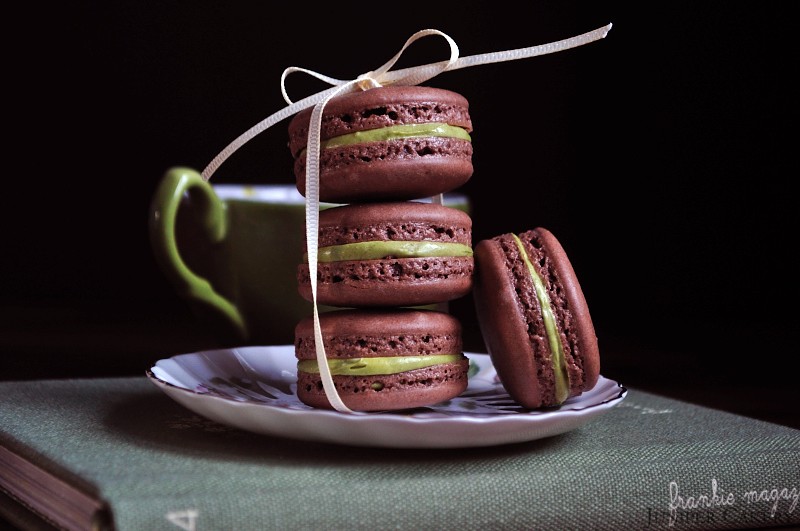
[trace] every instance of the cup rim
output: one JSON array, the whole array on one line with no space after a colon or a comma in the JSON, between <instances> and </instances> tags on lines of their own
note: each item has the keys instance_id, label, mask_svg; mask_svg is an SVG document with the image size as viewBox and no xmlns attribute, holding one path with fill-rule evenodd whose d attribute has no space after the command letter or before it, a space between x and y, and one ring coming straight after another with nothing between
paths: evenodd
<instances>
[{"instance_id":1,"label":"cup rim","mask_svg":"<svg viewBox=\"0 0 800 531\"><path fill-rule=\"evenodd\" d=\"M213 184L213 189L220 199L227 201L228 200L280 203L303 204L305 199L299 192L294 184L285 183L265 184L224 183L222 184Z\"/></svg>"},{"instance_id":2,"label":"cup rim","mask_svg":"<svg viewBox=\"0 0 800 531\"><path fill-rule=\"evenodd\" d=\"M284 183L252 184L220 183L211 185L220 199L226 201L230 200L288 204L305 204L305 198L297 189L296 184ZM456 191L444 193L444 204L464 204L469 202L468 195ZM413 200L421 202L430 202L431 198L427 197ZM323 203L327 205L333 205L333 203Z\"/></svg>"}]
</instances>

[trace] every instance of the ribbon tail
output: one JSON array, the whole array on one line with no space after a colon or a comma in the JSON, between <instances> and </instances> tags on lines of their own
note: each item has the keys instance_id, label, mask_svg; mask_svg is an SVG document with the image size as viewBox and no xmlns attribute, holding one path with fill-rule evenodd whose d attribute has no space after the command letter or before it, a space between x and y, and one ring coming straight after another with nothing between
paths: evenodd
<instances>
[{"instance_id":1,"label":"ribbon tail","mask_svg":"<svg viewBox=\"0 0 800 531\"><path fill-rule=\"evenodd\" d=\"M306 214L306 244L313 305L313 319L316 355L324 392L329 402L334 409L340 412L354 412L346 406L340 397L333 381L327 359L319 318L317 294L318 248L319 228L319 174L320 132L322 112L327 101L338 93L346 89L348 85L337 87L331 94L316 105L312 113L310 120L307 149L305 204Z\"/></svg>"},{"instance_id":2,"label":"ribbon tail","mask_svg":"<svg viewBox=\"0 0 800 531\"><path fill-rule=\"evenodd\" d=\"M286 107L276 112L259 122L243 133L224 148L206 167L200 174L205 181L209 181L211 177L216 171L229 157L246 143L275 124L297 113L302 110L314 105L330 94L338 91L342 87L334 87L305 98Z\"/></svg>"}]
</instances>

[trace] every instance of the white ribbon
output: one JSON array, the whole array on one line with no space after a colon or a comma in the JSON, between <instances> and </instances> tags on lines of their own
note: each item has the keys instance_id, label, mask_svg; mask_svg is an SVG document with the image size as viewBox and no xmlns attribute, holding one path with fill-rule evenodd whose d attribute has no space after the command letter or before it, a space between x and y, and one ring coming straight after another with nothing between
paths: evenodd
<instances>
[{"instance_id":1,"label":"white ribbon","mask_svg":"<svg viewBox=\"0 0 800 531\"><path fill-rule=\"evenodd\" d=\"M570 38L542 45L470 56L459 58L457 45L454 40L442 32L434 29L424 29L412 35L397 54L377 70L365 73L352 80L340 80L298 67L288 67L281 75L281 92L288 106L261 121L233 141L216 156L202 172L203 179L208 181L221 164L244 144L273 125L304 109L314 106L310 120L307 147L305 204L307 253L312 295L316 356L325 393L330 403L337 411L355 413L344 404L335 388L327 361L319 320L317 297L318 236L319 216L319 164L321 119L325 105L337 95L391 85L418 85L446 71L479 65L521 59L558 52L583 45L604 38L611 29L612 23L595 30ZM445 37L450 47L450 56L448 60L394 71L390 70L406 49L416 40L431 35ZM305 73L328 83L333 87L293 103L285 90L285 81L288 75L296 72ZM432 199L441 204L442 193Z\"/></svg>"}]
</instances>

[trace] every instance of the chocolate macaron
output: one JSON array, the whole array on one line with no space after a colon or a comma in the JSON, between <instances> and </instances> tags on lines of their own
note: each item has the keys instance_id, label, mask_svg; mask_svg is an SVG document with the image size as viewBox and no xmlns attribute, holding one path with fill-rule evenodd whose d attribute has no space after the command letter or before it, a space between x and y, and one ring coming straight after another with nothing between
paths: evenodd
<instances>
[{"instance_id":1,"label":"chocolate macaron","mask_svg":"<svg viewBox=\"0 0 800 531\"><path fill-rule=\"evenodd\" d=\"M598 342L585 298L573 268L563 247L551 232L542 227L519 234L505 234L481 241L475 247L475 270L474 303L484 341L501 381L511 397L521 406L532 409L559 405L568 399L594 387L598 379L600 366Z\"/></svg>"},{"instance_id":2,"label":"chocolate macaron","mask_svg":"<svg viewBox=\"0 0 800 531\"><path fill-rule=\"evenodd\" d=\"M317 277L317 303L339 307L394 307L427 305L445 302L464 296L471 291L474 266L472 243L472 220L465 211L437 204L415 201L351 204L323 209L319 214ZM303 298L313 301L307 257L298 267L298 289Z\"/></svg>"},{"instance_id":3,"label":"chocolate macaron","mask_svg":"<svg viewBox=\"0 0 800 531\"><path fill-rule=\"evenodd\" d=\"M319 196L321 201L340 203L419 199L450 191L464 184L473 174L471 138L472 124L466 99L460 94L443 89L419 86L386 86L337 96L328 102L323 111L320 135ZM305 196L306 178L306 150L312 107L296 114L288 125L289 148L294 159L294 170L298 190Z\"/></svg>"},{"instance_id":4,"label":"chocolate macaron","mask_svg":"<svg viewBox=\"0 0 800 531\"><path fill-rule=\"evenodd\" d=\"M320 331L323 338L328 365L335 388L342 402L353 411L395 410L427 406L454 398L467 388L469 362L462 352L461 323L447 313L428 310L400 309L370 309L354 310L346 309L320 313ZM297 396L304 404L317 408L333 409L324 389L317 360L313 317L299 321L295 329L295 353L298 360Z\"/></svg>"}]
</instances>

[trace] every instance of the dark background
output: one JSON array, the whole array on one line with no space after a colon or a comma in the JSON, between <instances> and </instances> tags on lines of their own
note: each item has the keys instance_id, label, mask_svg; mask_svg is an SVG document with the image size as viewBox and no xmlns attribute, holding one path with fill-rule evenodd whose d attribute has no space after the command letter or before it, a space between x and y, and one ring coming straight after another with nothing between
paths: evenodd
<instances>
[{"instance_id":1,"label":"dark background","mask_svg":"<svg viewBox=\"0 0 800 531\"><path fill-rule=\"evenodd\" d=\"M553 230L569 253L590 305L601 346L603 374L627 385L800 427L792 401L797 399L796 234L789 221L798 219L789 174L797 176L797 104L795 22L787 4L668 2L649 3L499 2L377 3L273 6L270 2L126 2L76 2L8 16L18 36L5 50L3 233L0 269L0 379L141 375L158 359L216 345L162 275L152 257L147 231L148 206L160 177L170 166L185 165L202 170L226 145L257 122L284 107L279 82L283 68L296 65L346 80L384 64L416 30L435 27L453 37L464 56L536 45L567 38L613 23L607 39L557 54L448 72L425 84L459 91L471 101L475 175L462 189L473 201L474 240L542 225ZM213 176L213 182L293 182L283 121L242 147ZM399 67L446 59L444 40L428 36L408 49ZM483 350L470 297L452 303L452 311L463 319L468 350ZM328 86L297 73L287 82L295 101Z\"/></svg>"}]
</instances>

